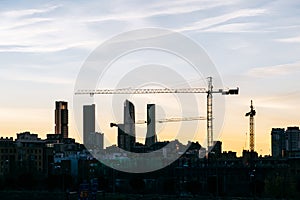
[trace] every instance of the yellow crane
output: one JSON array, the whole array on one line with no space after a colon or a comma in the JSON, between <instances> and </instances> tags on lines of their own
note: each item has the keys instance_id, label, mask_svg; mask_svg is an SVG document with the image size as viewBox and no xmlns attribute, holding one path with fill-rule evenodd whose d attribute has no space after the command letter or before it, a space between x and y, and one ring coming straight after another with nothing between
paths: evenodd
<instances>
[{"instance_id":1,"label":"yellow crane","mask_svg":"<svg viewBox=\"0 0 300 200\"><path fill-rule=\"evenodd\" d=\"M108 89L86 90L79 90L75 92L75 95L83 95L90 94L88 95L93 96L96 94L108 95L113 94L148 94L169 93L207 93L207 143L208 151L213 145L213 106L212 108L213 102L213 98L212 94L215 93L219 93L223 95L237 95L239 92L239 88L233 89L220 89L214 90L213 87L212 81L212 77L208 77L208 87L206 88L171 88L153 89L149 88L141 89L123 88L119 89Z\"/></svg>"},{"instance_id":2,"label":"yellow crane","mask_svg":"<svg viewBox=\"0 0 300 200\"><path fill-rule=\"evenodd\" d=\"M250 144L250 151L253 152L254 152L255 148L254 135L254 116L256 115L256 111L255 111L253 106L253 102L251 99L250 111L246 113L246 115L244 116L248 117L249 115L249 127L250 131L249 129L250 135L250 141L249 146Z\"/></svg>"}]
</instances>

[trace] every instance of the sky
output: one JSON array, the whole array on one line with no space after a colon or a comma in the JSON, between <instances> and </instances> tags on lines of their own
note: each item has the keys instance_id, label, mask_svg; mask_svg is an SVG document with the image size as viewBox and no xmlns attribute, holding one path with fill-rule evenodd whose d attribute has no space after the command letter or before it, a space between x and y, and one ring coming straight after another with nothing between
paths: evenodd
<instances>
[{"instance_id":1,"label":"sky","mask_svg":"<svg viewBox=\"0 0 300 200\"><path fill-rule=\"evenodd\" d=\"M219 138L223 143L223 150L230 150L240 152L244 149L248 149L249 119L244 116L249 109L251 99L258 114L255 118L255 131L256 149L258 153L266 155L270 154L270 134L272 127L300 126L300 83L299 79L300 71L300 1L268 0L255 0L251 1L231 0L225 1L221 0L151 1L84 1L80 0L76 1L32 1L0 0L0 89L1 93L0 104L0 137L16 137L16 133L27 131L38 133L41 138L45 138L46 134L54 132L54 111L55 101L60 100L68 101L70 105L70 136L80 141L72 112L72 103L76 78L82 66L88 57L101 43L123 32L144 28L153 27L168 29L182 34L190 38L202 47L213 62L221 77L225 87L240 87L240 94L236 96L229 96L225 98L225 118ZM104 130L105 135L116 135L116 130ZM205 124L199 128L205 133ZM172 139L161 135L161 139ZM205 104L205 96L201 103ZM100 115L99 119L106 118Z\"/></svg>"}]
</instances>

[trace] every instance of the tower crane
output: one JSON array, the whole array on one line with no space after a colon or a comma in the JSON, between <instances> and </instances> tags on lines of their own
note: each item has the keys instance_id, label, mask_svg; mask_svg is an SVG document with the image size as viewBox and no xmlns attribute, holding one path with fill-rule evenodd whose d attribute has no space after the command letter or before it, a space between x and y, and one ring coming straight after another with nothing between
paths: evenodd
<instances>
[{"instance_id":1,"label":"tower crane","mask_svg":"<svg viewBox=\"0 0 300 200\"><path fill-rule=\"evenodd\" d=\"M256 115L256 111L254 109L252 100L251 99L250 111L244 116L249 117L247 116L251 117L249 119L249 127L250 131L249 129L250 135L250 151L253 152L254 152L255 147L254 136L254 116Z\"/></svg>"},{"instance_id":2,"label":"tower crane","mask_svg":"<svg viewBox=\"0 0 300 200\"><path fill-rule=\"evenodd\" d=\"M170 117L172 118L168 118L156 120L156 122L161 123L173 122L188 121L202 120L206 120L206 117L182 117L184 118L176 117ZM143 120L138 120L138 121L133 124L145 124L148 122ZM111 124L110 122L110 127L116 126L118 124L113 122Z\"/></svg>"},{"instance_id":3,"label":"tower crane","mask_svg":"<svg viewBox=\"0 0 300 200\"><path fill-rule=\"evenodd\" d=\"M158 123L162 123L173 122L188 121L202 120L206 120L206 117L181 117L183 118L177 117L171 117L173 118L169 118L157 120Z\"/></svg>"},{"instance_id":4,"label":"tower crane","mask_svg":"<svg viewBox=\"0 0 300 200\"><path fill-rule=\"evenodd\" d=\"M139 120L136 122L131 124L145 124L148 122L143 120ZM112 127L116 126L117 127L119 123L111 122L110 125L110 127Z\"/></svg>"},{"instance_id":5,"label":"tower crane","mask_svg":"<svg viewBox=\"0 0 300 200\"><path fill-rule=\"evenodd\" d=\"M83 95L90 94L88 95L93 96L96 94L108 95L113 94L148 94L169 93L206 93L207 95L207 143L208 151L213 145L213 106L212 108L213 102L213 93L220 93L223 95L237 95L239 92L239 88L233 89L220 89L214 90L213 87L212 81L212 77L208 77L208 87L206 88L171 88L153 89L149 88L141 89L123 88L119 89L107 89L85 90L79 90L75 92L75 95Z\"/></svg>"}]
</instances>

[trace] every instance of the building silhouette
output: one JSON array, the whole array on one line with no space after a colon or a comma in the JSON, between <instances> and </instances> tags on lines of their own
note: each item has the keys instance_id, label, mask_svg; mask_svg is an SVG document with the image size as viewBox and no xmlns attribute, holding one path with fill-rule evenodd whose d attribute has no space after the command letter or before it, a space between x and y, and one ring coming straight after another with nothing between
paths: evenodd
<instances>
[{"instance_id":1,"label":"building silhouette","mask_svg":"<svg viewBox=\"0 0 300 200\"><path fill-rule=\"evenodd\" d=\"M300 132L299 127L288 127L286 131L286 138L287 140L286 145L287 145L286 147L288 154L289 157L300 157Z\"/></svg>"},{"instance_id":2,"label":"building silhouette","mask_svg":"<svg viewBox=\"0 0 300 200\"><path fill-rule=\"evenodd\" d=\"M300 158L300 131L299 127L287 127L287 129L286 130L282 128L273 128L271 134L271 139L272 157L283 158L283 157L292 158Z\"/></svg>"},{"instance_id":3,"label":"building silhouette","mask_svg":"<svg viewBox=\"0 0 300 200\"><path fill-rule=\"evenodd\" d=\"M128 139L129 141L129 137L124 131L124 124L119 124L117 125L118 131L118 139L117 137L118 142L117 140L118 146L120 148L128 151L130 150L130 146L126 146L127 142Z\"/></svg>"},{"instance_id":4,"label":"building silhouette","mask_svg":"<svg viewBox=\"0 0 300 200\"><path fill-rule=\"evenodd\" d=\"M0 176L2 176L23 173L40 173L44 171L48 163L44 160L45 151L44 153L44 142L39 138L37 134L32 134L29 132L26 132L17 134L17 139L14 141L12 137L10 138L0 138Z\"/></svg>"},{"instance_id":5,"label":"building silhouette","mask_svg":"<svg viewBox=\"0 0 300 200\"><path fill-rule=\"evenodd\" d=\"M218 158L221 157L222 151L222 142L220 141L215 141L213 142L214 144L210 152L208 153L214 154L214 156Z\"/></svg>"},{"instance_id":6,"label":"building silhouette","mask_svg":"<svg viewBox=\"0 0 300 200\"><path fill-rule=\"evenodd\" d=\"M147 104L147 130L145 142L145 145L149 147L157 142L156 132L156 128L155 126L156 122L155 113L155 104Z\"/></svg>"},{"instance_id":7,"label":"building silhouette","mask_svg":"<svg viewBox=\"0 0 300 200\"><path fill-rule=\"evenodd\" d=\"M132 150L134 146L136 141L135 135L135 109L133 103L128 100L125 100L124 105L124 122L123 124L119 124L117 125L118 129L118 147L123 149L127 151L131 151Z\"/></svg>"},{"instance_id":8,"label":"building silhouette","mask_svg":"<svg viewBox=\"0 0 300 200\"><path fill-rule=\"evenodd\" d=\"M93 105L84 105L83 108L83 144L87 147L91 147L93 142L93 138L91 137L91 133L95 133L95 104L91 104Z\"/></svg>"},{"instance_id":9,"label":"building silhouette","mask_svg":"<svg viewBox=\"0 0 300 200\"><path fill-rule=\"evenodd\" d=\"M55 118L55 134L59 134L63 137L61 138L68 138L68 103L63 101L56 101Z\"/></svg>"},{"instance_id":10,"label":"building silhouette","mask_svg":"<svg viewBox=\"0 0 300 200\"><path fill-rule=\"evenodd\" d=\"M284 157L286 150L286 136L285 129L283 128L272 128L271 135L271 146L272 156L275 157L279 158Z\"/></svg>"},{"instance_id":11,"label":"building silhouette","mask_svg":"<svg viewBox=\"0 0 300 200\"><path fill-rule=\"evenodd\" d=\"M125 100L124 105L124 131L128 134L133 137L134 142L135 144L135 108L133 103L128 100Z\"/></svg>"},{"instance_id":12,"label":"building silhouette","mask_svg":"<svg viewBox=\"0 0 300 200\"><path fill-rule=\"evenodd\" d=\"M98 150L103 149L104 145L104 134L99 132L90 132L88 136L88 144L86 145L85 146L91 149L96 149Z\"/></svg>"}]
</instances>

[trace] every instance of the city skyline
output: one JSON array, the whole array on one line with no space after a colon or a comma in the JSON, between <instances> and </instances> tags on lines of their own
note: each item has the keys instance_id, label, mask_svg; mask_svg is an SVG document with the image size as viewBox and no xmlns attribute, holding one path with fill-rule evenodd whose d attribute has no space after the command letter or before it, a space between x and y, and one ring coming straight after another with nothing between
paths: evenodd
<instances>
[{"instance_id":1,"label":"city skyline","mask_svg":"<svg viewBox=\"0 0 300 200\"><path fill-rule=\"evenodd\" d=\"M226 97L225 119L220 137L215 138L222 141L224 150L234 150L240 154L243 148L249 149L249 121L244 115L249 109L249 101L253 99L257 114L255 118L255 130L256 152L264 154L271 154L271 128L282 128L300 125L299 87L300 61L299 57L300 45L299 2L273 1L254 1L248 2L215 0L213 1L176 1L170 2L150 1L142 5L137 1L132 1L127 5L120 5L116 2L91 1L84 5L80 2L42 1L29 1L17 4L6 1L1 2L0 14L2 18L0 34L0 59L2 63L0 67L0 78L1 90L3 94L0 100L0 135L4 137L15 137L15 133L23 132L27 130L38 133L40 137L45 137L49 133L54 133L54 121L53 102L60 99L69 102L71 106L74 92L74 82L82 64L90 53L104 41L121 32L148 27L158 27L177 31L189 37L203 47L214 63L221 76L225 87L240 87L240 95L233 97ZM69 105L70 114L69 125L69 136L79 141L78 132L72 114L72 109ZM102 115L101 119L108 127L104 130L97 130L109 135L116 135L116 130L109 128L109 121L116 120L109 116L104 122ZM202 80L196 80L195 86L203 87ZM137 119L145 119L145 113L138 114ZM137 105L136 109L145 112L144 107ZM205 107L205 97L200 96L201 102ZM200 132L206 134L205 123ZM166 140L174 135L165 135ZM201 143L202 139L198 136L197 140ZM179 72L186 69L179 67ZM123 109L121 104L117 109Z\"/></svg>"},{"instance_id":2,"label":"city skyline","mask_svg":"<svg viewBox=\"0 0 300 200\"><path fill-rule=\"evenodd\" d=\"M85 144L84 140L89 140L84 137L89 137L86 133L94 134L98 134L102 135L101 144L101 149L105 147L112 147L108 145L104 146L103 143L103 133L96 132L95 126L96 104L89 105L83 105L83 122L84 126L82 137L80 142L88 147L93 146L88 142ZM287 134L290 130L299 130L299 125L294 126L278 127L274 126L271 130L269 135L271 144L270 149L271 150L270 154L265 154L275 157L286 155L284 153L277 150L279 148L286 150L281 146L285 144L285 136L281 138L286 130ZM118 129L114 132L118 138L120 133L124 134L125 128L124 124L128 125L130 130L135 130L135 125L140 124L144 124L141 121L136 124L129 121L135 121L135 115L134 104L126 99L124 105L124 123L122 124L110 124L111 127L116 126ZM64 136L66 135L55 131L57 131L57 124L60 124L60 118L56 115L63 110L67 110L62 116L68 116L68 110L67 108L68 102L64 101L55 101L55 106L54 125L54 133L47 133L47 137L52 134L60 134L63 136L60 138L69 138ZM155 126L152 121L148 122L148 119L155 119L155 104L147 104L147 121L143 121L147 125L147 132L145 136L149 135L148 134L148 130L155 131ZM29 130L25 130L22 132L16 132L15 135L26 133L36 135L37 138L41 135L38 133L34 133ZM148 147L146 138L140 138L135 142L143 144ZM293 142L294 146L293 148L298 149L298 143L294 143L299 139L294 138ZM111 146L117 145L121 145L119 139ZM162 140L159 142L168 142L173 141L178 139L174 138L174 140ZM242 150L251 150L249 145ZM224 152L229 151L235 151L231 148L224 150ZM5 137L8 139L15 138L11 135ZM214 140L214 143L220 142L223 143L222 140ZM129 147L121 147L128 151L130 151ZM242 152L236 151L237 155L242 155ZM199 143L204 148L206 148L205 144ZM157 143L155 135L154 143L150 143L152 144ZM96 145L96 138L92 139L95 140L93 145ZM279 147L278 140L282 140ZM260 153L256 148L254 152ZM278 134L282 134L282 136L274 136ZM247 138L248 142L250 140L249 135ZM198 141L188 141L191 142L200 142ZM68 119L64 119L64 121L68 121ZM152 123L150 127L148 123ZM1 138L6 139L2 135ZM157 123L161 120L156 120ZM130 135L132 135L128 129Z\"/></svg>"}]
</instances>

